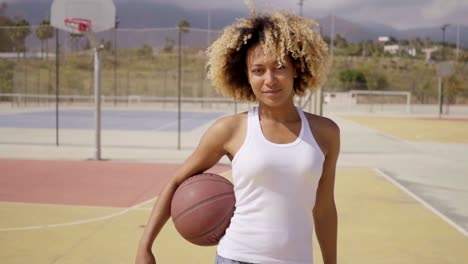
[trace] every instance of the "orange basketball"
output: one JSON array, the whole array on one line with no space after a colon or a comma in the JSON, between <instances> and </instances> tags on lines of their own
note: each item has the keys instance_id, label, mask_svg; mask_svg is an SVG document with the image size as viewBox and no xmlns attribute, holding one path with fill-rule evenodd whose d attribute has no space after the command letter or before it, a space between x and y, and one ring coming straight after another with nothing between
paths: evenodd
<instances>
[{"instance_id":1,"label":"orange basketball","mask_svg":"<svg viewBox=\"0 0 468 264\"><path fill-rule=\"evenodd\" d=\"M230 181L221 176L210 173L203 173L191 177L184 181L177 189L173 197L171 205L171 217L178 232L187 240L197 245L204 246L209 246L216 245L224 234L229 224L235 209L235 199L233 185Z\"/></svg>"}]
</instances>

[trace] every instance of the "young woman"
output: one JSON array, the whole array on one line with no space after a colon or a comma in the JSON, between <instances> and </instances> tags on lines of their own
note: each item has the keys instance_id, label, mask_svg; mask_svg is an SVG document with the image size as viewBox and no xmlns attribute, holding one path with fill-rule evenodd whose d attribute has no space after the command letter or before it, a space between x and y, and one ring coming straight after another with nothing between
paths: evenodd
<instances>
[{"instance_id":1,"label":"young woman","mask_svg":"<svg viewBox=\"0 0 468 264\"><path fill-rule=\"evenodd\" d=\"M307 89L315 90L323 83L327 70L327 48L320 36L310 29L313 22L285 12L275 12L270 14L253 14L251 18L239 20L225 29L222 36L209 47L208 76L221 92L238 100L256 101L258 105L247 112L221 118L208 129L195 150L167 184L155 205L139 246L136 263L156 263L151 249L154 240L170 216L170 203L176 188L188 177L205 171L217 163L224 154L231 158L236 202L236 209L230 225L217 248L216 264L250 263L263 264L312 264L312 242L314 225L325 264L335 264L337 260L337 213L334 200L335 169L340 147L339 127L329 119L304 112L294 105L294 96L304 94Z\"/></svg>"}]
</instances>

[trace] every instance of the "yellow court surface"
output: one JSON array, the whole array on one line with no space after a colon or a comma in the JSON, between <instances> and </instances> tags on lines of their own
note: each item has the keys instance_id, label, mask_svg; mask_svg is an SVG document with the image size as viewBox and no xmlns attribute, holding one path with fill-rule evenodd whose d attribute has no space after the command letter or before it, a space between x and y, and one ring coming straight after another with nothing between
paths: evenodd
<instances>
[{"instance_id":1,"label":"yellow court surface","mask_svg":"<svg viewBox=\"0 0 468 264\"><path fill-rule=\"evenodd\" d=\"M459 143L468 143L468 120L432 119L405 118L391 117L373 117L351 116L344 116L344 118L358 123L378 130L382 132L405 140L424 141L446 142Z\"/></svg>"},{"instance_id":2,"label":"yellow court surface","mask_svg":"<svg viewBox=\"0 0 468 264\"><path fill-rule=\"evenodd\" d=\"M468 258L468 239L425 207L395 186L373 169L340 168L337 175L336 188L336 199L339 215L339 263L361 263L365 264L388 263L410 264L419 263L436 264L464 263ZM132 208L116 208L9 203L4 202L0 203L0 263L65 263L69 264L88 263L132 263L139 237L148 218L154 199ZM201 264L214 263L215 247L200 247L192 245L181 238L177 233L170 220L155 243L154 250L158 257L158 264ZM316 263L322 263L318 246L314 248Z\"/></svg>"}]
</instances>

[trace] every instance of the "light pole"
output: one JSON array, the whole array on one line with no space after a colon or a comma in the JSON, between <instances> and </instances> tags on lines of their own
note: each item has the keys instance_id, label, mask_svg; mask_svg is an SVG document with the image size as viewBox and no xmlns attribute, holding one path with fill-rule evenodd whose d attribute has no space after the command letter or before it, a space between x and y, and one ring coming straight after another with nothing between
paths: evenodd
<instances>
[{"instance_id":1,"label":"light pole","mask_svg":"<svg viewBox=\"0 0 468 264\"><path fill-rule=\"evenodd\" d=\"M177 149L180 150L181 148L181 91L182 93L181 88L182 69L181 71L182 65L182 26L183 25L179 24L178 29L178 92L177 96L178 100L178 138Z\"/></svg>"},{"instance_id":2,"label":"light pole","mask_svg":"<svg viewBox=\"0 0 468 264\"><path fill-rule=\"evenodd\" d=\"M443 112L444 96L444 91L443 80L442 76L439 76L439 118L440 118ZM445 24L441 27L442 31L442 56L441 60L442 62L445 61L445 30L451 25L449 24Z\"/></svg>"},{"instance_id":3,"label":"light pole","mask_svg":"<svg viewBox=\"0 0 468 264\"><path fill-rule=\"evenodd\" d=\"M300 9L300 16L303 16L303 4L304 0L299 0L299 4L298 2Z\"/></svg>"},{"instance_id":4,"label":"light pole","mask_svg":"<svg viewBox=\"0 0 468 264\"><path fill-rule=\"evenodd\" d=\"M446 28L447 28L451 25L449 24L444 24L441 29L442 29L442 34L443 32L442 39L442 59L444 62L445 58L445 34Z\"/></svg>"},{"instance_id":5,"label":"light pole","mask_svg":"<svg viewBox=\"0 0 468 264\"><path fill-rule=\"evenodd\" d=\"M457 35L456 50L456 60L455 60L458 64L459 55L460 49L459 51L460 45L459 46L460 38L460 24L457 24Z\"/></svg>"},{"instance_id":6,"label":"light pole","mask_svg":"<svg viewBox=\"0 0 468 264\"><path fill-rule=\"evenodd\" d=\"M113 91L114 95L114 106L116 106L117 102L117 30L120 22L117 16L115 21L114 36L114 69L113 67L114 75Z\"/></svg>"}]
</instances>

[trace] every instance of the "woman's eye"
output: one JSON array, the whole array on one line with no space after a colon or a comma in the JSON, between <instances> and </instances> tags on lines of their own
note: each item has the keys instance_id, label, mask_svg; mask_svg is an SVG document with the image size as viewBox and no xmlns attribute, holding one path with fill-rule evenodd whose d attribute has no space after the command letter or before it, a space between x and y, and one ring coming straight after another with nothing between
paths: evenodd
<instances>
[{"instance_id":1,"label":"woman's eye","mask_svg":"<svg viewBox=\"0 0 468 264\"><path fill-rule=\"evenodd\" d=\"M261 73L262 71L262 69L252 69L252 72L255 73Z\"/></svg>"},{"instance_id":2,"label":"woman's eye","mask_svg":"<svg viewBox=\"0 0 468 264\"><path fill-rule=\"evenodd\" d=\"M284 65L280 64L277 66L278 71L279 70L281 70L286 68Z\"/></svg>"}]
</instances>

